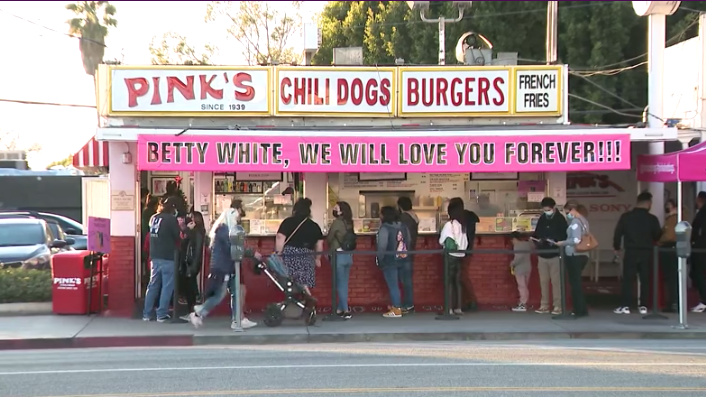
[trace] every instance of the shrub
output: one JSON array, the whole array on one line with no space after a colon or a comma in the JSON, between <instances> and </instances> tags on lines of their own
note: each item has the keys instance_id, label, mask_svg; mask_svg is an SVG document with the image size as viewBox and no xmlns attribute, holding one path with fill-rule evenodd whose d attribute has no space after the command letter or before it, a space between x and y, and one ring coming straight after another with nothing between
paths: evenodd
<instances>
[{"instance_id":1,"label":"shrub","mask_svg":"<svg viewBox=\"0 0 706 397\"><path fill-rule=\"evenodd\" d=\"M52 280L51 271L45 270L5 269L0 269L0 303L50 302L52 299Z\"/></svg>"}]
</instances>

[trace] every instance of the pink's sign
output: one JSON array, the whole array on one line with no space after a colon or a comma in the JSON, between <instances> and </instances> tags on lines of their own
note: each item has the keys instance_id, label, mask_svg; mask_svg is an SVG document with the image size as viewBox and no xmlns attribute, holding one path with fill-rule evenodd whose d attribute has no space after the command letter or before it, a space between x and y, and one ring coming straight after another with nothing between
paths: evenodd
<instances>
[{"instance_id":1,"label":"pink's sign","mask_svg":"<svg viewBox=\"0 0 706 397\"><path fill-rule=\"evenodd\" d=\"M195 136L140 135L138 141L138 166L140 170L155 171L273 172L449 172L453 173L476 172L542 172L549 171L618 170L630 168L630 134L605 135L490 136L482 137L456 136L384 137L366 136L346 137L324 136Z\"/></svg>"}]
</instances>

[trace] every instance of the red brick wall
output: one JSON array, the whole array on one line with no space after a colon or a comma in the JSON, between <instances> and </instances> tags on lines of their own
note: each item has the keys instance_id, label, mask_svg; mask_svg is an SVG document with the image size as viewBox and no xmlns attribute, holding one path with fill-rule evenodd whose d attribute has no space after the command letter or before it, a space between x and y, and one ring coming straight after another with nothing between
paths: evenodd
<instances>
[{"instance_id":1,"label":"red brick wall","mask_svg":"<svg viewBox=\"0 0 706 397\"><path fill-rule=\"evenodd\" d=\"M105 314L111 316L127 317L131 316L134 308L135 296L134 283L135 285L135 238L127 236L111 236L111 244L110 265L108 273L109 292L108 303L108 309Z\"/></svg>"}]
</instances>

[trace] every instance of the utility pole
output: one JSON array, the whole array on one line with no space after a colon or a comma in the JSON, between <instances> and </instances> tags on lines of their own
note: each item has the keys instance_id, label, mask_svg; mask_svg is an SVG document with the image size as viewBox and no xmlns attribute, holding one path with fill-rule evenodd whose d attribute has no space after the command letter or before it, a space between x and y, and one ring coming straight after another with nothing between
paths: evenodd
<instances>
[{"instance_id":1,"label":"utility pole","mask_svg":"<svg viewBox=\"0 0 706 397\"><path fill-rule=\"evenodd\" d=\"M547 17L546 40L546 65L552 65L556 63L558 59L558 42L557 38L558 34L558 1L549 1L547 7Z\"/></svg>"}]
</instances>

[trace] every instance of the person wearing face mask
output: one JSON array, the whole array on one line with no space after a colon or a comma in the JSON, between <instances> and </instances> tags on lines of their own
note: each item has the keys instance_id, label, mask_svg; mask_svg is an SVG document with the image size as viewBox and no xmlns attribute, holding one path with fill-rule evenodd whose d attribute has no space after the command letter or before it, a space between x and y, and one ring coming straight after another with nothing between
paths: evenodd
<instances>
[{"instance_id":1,"label":"person wearing face mask","mask_svg":"<svg viewBox=\"0 0 706 397\"><path fill-rule=\"evenodd\" d=\"M143 313L143 321L150 321L155 305L159 302L156 313L158 323L170 320L169 307L174 289L175 255L175 251L179 249L181 241L180 236L181 229L175 215L175 205L172 198L166 198L160 207L160 211L150 219L149 237L149 247L151 263L151 274L145 297L145 303Z\"/></svg>"},{"instance_id":2,"label":"person wearing face mask","mask_svg":"<svg viewBox=\"0 0 706 397\"><path fill-rule=\"evenodd\" d=\"M540 278L541 300L540 308L536 312L540 314L544 314L551 313L556 315L561 314L561 291L560 268L560 260L558 252L538 253L538 270ZM541 202L543 213L540 217L533 233L532 238L538 250L553 250L557 248L549 241L562 241L566 239L568 226L567 221L556 209L556 201L550 197L545 197ZM551 290L553 309L550 305L550 282L552 288Z\"/></svg>"},{"instance_id":3,"label":"person wearing face mask","mask_svg":"<svg viewBox=\"0 0 706 397\"><path fill-rule=\"evenodd\" d=\"M622 305L613 311L617 314L630 314L630 306L636 301L633 292L633 286L638 275L640 283L640 301L637 308L642 315L647 313L646 303L649 302L650 278L652 271L653 261L652 257L654 244L660 239L662 232L658 218L650 212L652 201L652 195L648 192L644 192L638 195L635 208L621 215L616 226L613 238L613 247L617 258L623 245L625 251L623 262L622 297Z\"/></svg>"},{"instance_id":4,"label":"person wearing face mask","mask_svg":"<svg viewBox=\"0 0 706 397\"><path fill-rule=\"evenodd\" d=\"M677 209L675 201L671 199L665 203L665 212L666 216L662 230L662 234L657 244L664 250L660 252L660 262L663 268L666 285L667 295L666 305L664 309L665 312L677 312L678 306L678 260L674 249L676 245L676 238L675 227L677 223Z\"/></svg>"},{"instance_id":5,"label":"person wearing face mask","mask_svg":"<svg viewBox=\"0 0 706 397\"><path fill-rule=\"evenodd\" d=\"M691 309L692 312L699 313L706 312L706 253L700 252L692 252L690 261L691 265L690 277L694 286L697 290L700 297L700 303ZM692 223L692 233L691 237L693 249L706 250L706 191L702 191L697 194L696 205L698 211Z\"/></svg>"},{"instance_id":6,"label":"person wearing face mask","mask_svg":"<svg viewBox=\"0 0 706 397\"><path fill-rule=\"evenodd\" d=\"M589 225L586 217L587 213L586 208L574 200L570 200L564 205L564 210L569 223L568 227L566 231L567 238L562 241L557 241L555 245L564 249L565 258L564 263L571 291L573 306L573 311L572 315L576 317L583 317L588 316L588 312L582 287L582 274L589 258L589 252L578 252L575 247L582 241L584 234L589 233Z\"/></svg>"},{"instance_id":7,"label":"person wearing face mask","mask_svg":"<svg viewBox=\"0 0 706 397\"><path fill-rule=\"evenodd\" d=\"M352 316L348 308L348 291L350 272L353 262L352 251L346 252L343 246L350 243L346 239L355 238L353 231L352 209L347 202L339 201L332 211L334 219L330 227L327 237L328 246L332 256L336 255L336 268L332 270L336 271L336 287L338 298L338 306L336 314L344 319L350 319Z\"/></svg>"}]
</instances>

